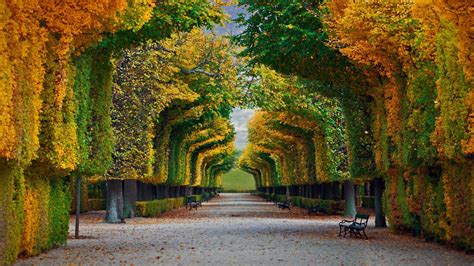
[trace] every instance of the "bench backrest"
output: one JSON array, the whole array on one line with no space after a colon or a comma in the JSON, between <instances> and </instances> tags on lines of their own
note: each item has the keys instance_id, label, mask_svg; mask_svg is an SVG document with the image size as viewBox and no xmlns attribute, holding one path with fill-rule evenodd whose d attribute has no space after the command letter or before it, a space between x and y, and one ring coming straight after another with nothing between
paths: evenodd
<instances>
[{"instance_id":1,"label":"bench backrest","mask_svg":"<svg viewBox=\"0 0 474 266\"><path fill-rule=\"evenodd\" d=\"M363 224L367 225L369 217L369 215L363 214L361 214L357 213L354 219L354 222L361 224Z\"/></svg>"}]
</instances>

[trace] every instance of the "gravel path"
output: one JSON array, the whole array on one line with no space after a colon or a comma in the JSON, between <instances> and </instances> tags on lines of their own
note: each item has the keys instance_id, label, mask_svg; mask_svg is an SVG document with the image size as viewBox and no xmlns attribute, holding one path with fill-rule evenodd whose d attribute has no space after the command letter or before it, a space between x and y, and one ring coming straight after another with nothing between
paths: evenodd
<instances>
[{"instance_id":1,"label":"gravel path","mask_svg":"<svg viewBox=\"0 0 474 266\"><path fill-rule=\"evenodd\" d=\"M81 229L84 239L69 239L68 244L35 257L19 260L17 265L86 264L101 265L105 264L138 265L147 264L186 265L204 264L217 265L239 264L252 265L260 264L281 265L313 265L317 264L332 265L391 265L395 264L434 265L474 265L474 257L438 244L426 242L420 239L391 233L386 229L373 229L373 220L368 229L369 240L342 238L337 237L338 228L337 223L341 218L336 216L307 216L303 210L295 208L290 211L283 211L259 198L245 194L222 194L217 198L205 204L198 211L181 209L170 212L158 218L142 218L128 219L126 224L114 225L102 223L104 212L94 212L83 215ZM73 234L73 226L71 222L69 234Z\"/></svg>"}]
</instances>

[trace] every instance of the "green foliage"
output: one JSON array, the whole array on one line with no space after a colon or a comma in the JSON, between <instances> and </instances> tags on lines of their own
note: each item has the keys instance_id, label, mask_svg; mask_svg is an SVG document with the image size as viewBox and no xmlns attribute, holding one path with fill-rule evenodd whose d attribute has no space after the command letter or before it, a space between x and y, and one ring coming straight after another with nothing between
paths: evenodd
<instances>
[{"instance_id":1,"label":"green foliage","mask_svg":"<svg viewBox=\"0 0 474 266\"><path fill-rule=\"evenodd\" d=\"M91 111L92 115L91 124L89 130L91 133L91 138L89 152L89 156L87 171L92 174L104 174L110 168L112 161L112 155L114 144L114 137L112 131L111 119L112 103L112 74L113 68L110 55L107 51L99 48L93 48L91 60L92 63L90 80L91 84Z\"/></svg>"},{"instance_id":2,"label":"green foliage","mask_svg":"<svg viewBox=\"0 0 474 266\"><path fill-rule=\"evenodd\" d=\"M99 46L110 48L115 51L118 51L142 44L150 40L161 40L170 36L172 33L181 31L186 32L192 29L201 27L206 28L211 28L216 24L220 24L224 17L222 12L221 5L213 1L204 0L190 1L178 0L180 1L166 1L158 3L153 10L151 19L141 26L138 31L135 27L115 33L102 41Z\"/></svg>"},{"instance_id":3,"label":"green foliage","mask_svg":"<svg viewBox=\"0 0 474 266\"><path fill-rule=\"evenodd\" d=\"M429 165L434 163L436 156L436 150L431 141L431 137L435 128L435 120L438 115L438 112L435 107L434 103L436 99L436 86L434 78L435 72L434 65L427 63L427 64L412 72L409 83L407 88L405 104L402 110L404 113L405 128L403 132L402 155L401 161L406 165L416 168L425 165Z\"/></svg>"},{"instance_id":4,"label":"green foliage","mask_svg":"<svg viewBox=\"0 0 474 266\"><path fill-rule=\"evenodd\" d=\"M305 6L304 1L273 0L264 5L254 0L243 0L238 3L245 7L250 16L241 15L238 21L245 30L235 40L244 48L242 55L252 57L251 63L263 63L282 73L297 73L300 77L323 81L330 83L341 83L348 79L353 78L349 75L339 75L347 69L348 65L342 57L327 45L328 34L322 21L323 12L316 7L309 7L315 12L310 12Z\"/></svg>"},{"instance_id":5,"label":"green foliage","mask_svg":"<svg viewBox=\"0 0 474 266\"><path fill-rule=\"evenodd\" d=\"M77 170L81 173L89 173L87 165L89 158L89 150L92 138L92 132L90 132L89 127L92 121L92 102L90 93L91 91L91 82L90 78L92 69L92 59L89 51L88 52L75 59L73 63L75 71L74 76L74 95L76 103L76 111L75 115L76 119L76 130L78 150L78 165Z\"/></svg>"},{"instance_id":6,"label":"green foliage","mask_svg":"<svg viewBox=\"0 0 474 266\"><path fill-rule=\"evenodd\" d=\"M47 249L61 245L66 243L68 234L69 222L70 197L70 193L69 184L65 179L58 179L54 180L51 180L50 183L51 190L50 191L49 209L48 214L49 220L48 225L49 223L49 235L47 244L45 248Z\"/></svg>"},{"instance_id":7,"label":"green foliage","mask_svg":"<svg viewBox=\"0 0 474 266\"><path fill-rule=\"evenodd\" d=\"M76 171L87 176L105 174L111 164L114 141L111 125L111 116L112 66L110 62L110 55L105 51L95 47L87 50L74 60L75 75L74 76L74 89L76 105L76 110L75 114L78 156L79 163Z\"/></svg>"},{"instance_id":8,"label":"green foliage","mask_svg":"<svg viewBox=\"0 0 474 266\"><path fill-rule=\"evenodd\" d=\"M435 140L438 145L438 150L443 157L455 160L459 160L464 155L462 142L469 138L467 125L467 121L463 118L468 116L468 95L471 90L472 94L472 84L466 80L462 65L458 61L459 49L456 29L454 25L446 21L442 21L440 32L439 32L436 39L437 54L436 63L439 78L438 83L438 92L436 102L440 112L440 116L437 121L438 126L437 131L435 136ZM469 150L469 146L464 149Z\"/></svg>"}]
</instances>

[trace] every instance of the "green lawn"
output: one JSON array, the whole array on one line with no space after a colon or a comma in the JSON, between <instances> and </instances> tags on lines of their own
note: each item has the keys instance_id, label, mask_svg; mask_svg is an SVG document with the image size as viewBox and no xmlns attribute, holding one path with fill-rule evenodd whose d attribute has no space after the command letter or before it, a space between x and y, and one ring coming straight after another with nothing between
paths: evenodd
<instances>
[{"instance_id":1,"label":"green lawn","mask_svg":"<svg viewBox=\"0 0 474 266\"><path fill-rule=\"evenodd\" d=\"M222 187L224 192L227 191L233 192L236 191L248 191L255 190L255 181L252 175L246 172L239 169L234 168L222 176Z\"/></svg>"}]
</instances>

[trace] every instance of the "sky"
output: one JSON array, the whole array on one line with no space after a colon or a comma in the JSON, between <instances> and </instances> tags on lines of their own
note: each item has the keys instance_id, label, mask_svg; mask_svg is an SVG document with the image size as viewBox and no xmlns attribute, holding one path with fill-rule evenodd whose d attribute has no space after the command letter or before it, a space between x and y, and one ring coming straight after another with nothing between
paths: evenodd
<instances>
[{"instance_id":1,"label":"sky","mask_svg":"<svg viewBox=\"0 0 474 266\"><path fill-rule=\"evenodd\" d=\"M244 149L247 143L248 132L248 128L247 126L248 122L253 115L255 111L250 109L246 109L234 108L231 117L231 121L234 126L236 133L235 140L236 148L238 149Z\"/></svg>"},{"instance_id":2,"label":"sky","mask_svg":"<svg viewBox=\"0 0 474 266\"><path fill-rule=\"evenodd\" d=\"M255 111L250 109L246 109L234 108L231 117L231 121L234 126L236 133L235 140L236 148L241 150L244 149L247 143L248 132L248 128L247 126L248 122L253 115ZM231 21L224 27L218 27L216 30L218 34L238 34L243 30L235 23ZM234 6L229 6L224 8L225 12L229 14L231 20L237 18L238 14L244 12L244 9Z\"/></svg>"}]
</instances>

